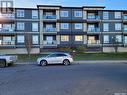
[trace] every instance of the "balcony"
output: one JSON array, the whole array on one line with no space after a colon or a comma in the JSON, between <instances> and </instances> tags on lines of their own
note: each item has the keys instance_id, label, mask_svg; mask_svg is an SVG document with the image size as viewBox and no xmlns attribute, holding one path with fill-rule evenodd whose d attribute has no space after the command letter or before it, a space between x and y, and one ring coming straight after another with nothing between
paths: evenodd
<instances>
[{"instance_id":1,"label":"balcony","mask_svg":"<svg viewBox=\"0 0 127 95\"><path fill-rule=\"evenodd\" d=\"M100 16L88 16L87 19L87 21L96 21L100 20Z\"/></svg>"},{"instance_id":2,"label":"balcony","mask_svg":"<svg viewBox=\"0 0 127 95\"><path fill-rule=\"evenodd\" d=\"M88 46L100 46L100 40L88 40Z\"/></svg>"},{"instance_id":3,"label":"balcony","mask_svg":"<svg viewBox=\"0 0 127 95\"><path fill-rule=\"evenodd\" d=\"M126 20L127 20L127 15L123 16L123 19Z\"/></svg>"},{"instance_id":4,"label":"balcony","mask_svg":"<svg viewBox=\"0 0 127 95\"><path fill-rule=\"evenodd\" d=\"M13 21L15 18L15 14L0 14L0 21Z\"/></svg>"},{"instance_id":5,"label":"balcony","mask_svg":"<svg viewBox=\"0 0 127 95\"><path fill-rule=\"evenodd\" d=\"M124 29L124 32L127 33L127 29Z\"/></svg>"},{"instance_id":6,"label":"balcony","mask_svg":"<svg viewBox=\"0 0 127 95\"><path fill-rule=\"evenodd\" d=\"M9 29L1 28L0 29L0 34L14 34L15 33L14 28Z\"/></svg>"},{"instance_id":7,"label":"balcony","mask_svg":"<svg viewBox=\"0 0 127 95\"><path fill-rule=\"evenodd\" d=\"M43 40L43 45L46 46L57 46L57 41L56 40L50 41L45 40L44 42Z\"/></svg>"},{"instance_id":8,"label":"balcony","mask_svg":"<svg viewBox=\"0 0 127 95\"><path fill-rule=\"evenodd\" d=\"M100 32L100 28L88 28L88 33L96 33Z\"/></svg>"},{"instance_id":9,"label":"balcony","mask_svg":"<svg viewBox=\"0 0 127 95\"><path fill-rule=\"evenodd\" d=\"M44 32L56 32L56 28L44 28Z\"/></svg>"},{"instance_id":10,"label":"balcony","mask_svg":"<svg viewBox=\"0 0 127 95\"><path fill-rule=\"evenodd\" d=\"M56 19L56 15L52 15L48 16L49 15L43 15L43 19L48 20L52 20Z\"/></svg>"},{"instance_id":11,"label":"balcony","mask_svg":"<svg viewBox=\"0 0 127 95\"><path fill-rule=\"evenodd\" d=\"M0 47L14 47L15 45L15 41L4 41L0 40Z\"/></svg>"}]
</instances>

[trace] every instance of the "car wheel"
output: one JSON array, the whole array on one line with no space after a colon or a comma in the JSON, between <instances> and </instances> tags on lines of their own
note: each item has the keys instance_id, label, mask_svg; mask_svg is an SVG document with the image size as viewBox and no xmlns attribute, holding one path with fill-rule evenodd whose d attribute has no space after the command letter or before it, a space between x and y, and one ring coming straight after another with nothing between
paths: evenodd
<instances>
[{"instance_id":1,"label":"car wheel","mask_svg":"<svg viewBox=\"0 0 127 95\"><path fill-rule=\"evenodd\" d=\"M6 67L6 61L4 60L0 60L0 68L2 68Z\"/></svg>"},{"instance_id":2,"label":"car wheel","mask_svg":"<svg viewBox=\"0 0 127 95\"><path fill-rule=\"evenodd\" d=\"M71 62L67 59L66 58L63 62L64 65L69 65L70 63Z\"/></svg>"},{"instance_id":3,"label":"car wheel","mask_svg":"<svg viewBox=\"0 0 127 95\"><path fill-rule=\"evenodd\" d=\"M40 63L41 66L46 66L47 65L47 61L46 60L42 60Z\"/></svg>"}]
</instances>

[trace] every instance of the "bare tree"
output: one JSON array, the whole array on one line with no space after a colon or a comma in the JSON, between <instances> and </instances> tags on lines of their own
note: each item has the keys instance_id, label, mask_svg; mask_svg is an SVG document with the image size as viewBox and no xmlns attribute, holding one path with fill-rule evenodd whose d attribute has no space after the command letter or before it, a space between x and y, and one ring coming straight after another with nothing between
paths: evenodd
<instances>
[{"instance_id":1,"label":"bare tree","mask_svg":"<svg viewBox=\"0 0 127 95\"><path fill-rule=\"evenodd\" d=\"M27 49L27 53L30 59L30 54L32 46L31 37L30 33L26 32L24 33L25 39L25 48Z\"/></svg>"},{"instance_id":2,"label":"bare tree","mask_svg":"<svg viewBox=\"0 0 127 95\"><path fill-rule=\"evenodd\" d=\"M118 39L116 37L112 37L112 41L115 52L116 54L118 52L118 48L119 44Z\"/></svg>"}]
</instances>

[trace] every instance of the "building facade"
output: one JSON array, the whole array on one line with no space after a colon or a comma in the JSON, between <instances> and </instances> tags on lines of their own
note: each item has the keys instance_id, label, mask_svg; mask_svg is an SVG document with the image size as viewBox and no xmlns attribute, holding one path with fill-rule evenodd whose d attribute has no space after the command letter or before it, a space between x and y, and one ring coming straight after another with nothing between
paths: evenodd
<instances>
[{"instance_id":1,"label":"building facade","mask_svg":"<svg viewBox=\"0 0 127 95\"><path fill-rule=\"evenodd\" d=\"M58 50L59 47L70 46L76 46L81 45L87 48L88 51L93 51L114 52L114 44L118 46L118 51L121 52L127 52L127 10L107 10L103 9L106 7L98 6L94 6L72 7L68 7L45 5L37 5L37 8L1 8L0 21L0 52L2 53L17 54L22 54L27 53L26 46L26 44L31 43L31 53L38 53L48 51L53 51Z\"/></svg>"}]
</instances>

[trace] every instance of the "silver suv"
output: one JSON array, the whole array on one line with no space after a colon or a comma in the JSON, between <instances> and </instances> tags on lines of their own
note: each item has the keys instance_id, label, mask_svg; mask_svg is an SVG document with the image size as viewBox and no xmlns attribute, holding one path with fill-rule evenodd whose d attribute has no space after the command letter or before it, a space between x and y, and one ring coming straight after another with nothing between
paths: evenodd
<instances>
[{"instance_id":1,"label":"silver suv","mask_svg":"<svg viewBox=\"0 0 127 95\"><path fill-rule=\"evenodd\" d=\"M67 53L54 53L47 55L48 56L38 58L37 61L38 65L43 66L47 65L48 64L57 64L55 63L61 64L68 65L72 63L73 61L73 59L71 55Z\"/></svg>"}]
</instances>

